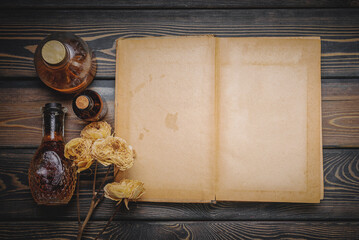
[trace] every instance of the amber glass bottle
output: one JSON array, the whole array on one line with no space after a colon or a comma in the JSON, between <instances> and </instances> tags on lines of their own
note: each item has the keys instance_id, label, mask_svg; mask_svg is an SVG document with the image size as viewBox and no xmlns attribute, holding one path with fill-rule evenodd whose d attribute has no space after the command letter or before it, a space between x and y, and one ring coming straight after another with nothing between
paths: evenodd
<instances>
[{"instance_id":1,"label":"amber glass bottle","mask_svg":"<svg viewBox=\"0 0 359 240\"><path fill-rule=\"evenodd\" d=\"M34 61L37 73L41 80L48 86L58 91L65 93L73 93L82 91L91 83L96 73L96 62L93 53L86 43L79 37L69 32L53 33L40 42L35 52Z\"/></svg>"},{"instance_id":2,"label":"amber glass bottle","mask_svg":"<svg viewBox=\"0 0 359 240\"><path fill-rule=\"evenodd\" d=\"M76 168L71 161L64 157L64 116L66 112L66 108L64 108L58 103L48 103L42 108L43 116L43 136L41 144L34 155L30 165L28 174L30 190L34 199L38 204L49 205L54 205L67 204L70 200L74 191L76 183Z\"/></svg>"},{"instance_id":3,"label":"amber glass bottle","mask_svg":"<svg viewBox=\"0 0 359 240\"><path fill-rule=\"evenodd\" d=\"M107 105L105 101L100 95L100 94L94 91L90 90L86 90L78 94L73 98L72 105L74 113L80 118L86 121L98 121L104 118L107 112Z\"/></svg>"}]
</instances>

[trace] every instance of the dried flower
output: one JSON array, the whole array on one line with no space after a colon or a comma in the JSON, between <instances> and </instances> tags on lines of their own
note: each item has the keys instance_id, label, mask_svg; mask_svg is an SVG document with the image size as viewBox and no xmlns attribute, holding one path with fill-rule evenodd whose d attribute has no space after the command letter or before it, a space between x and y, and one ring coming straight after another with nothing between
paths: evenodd
<instances>
[{"instance_id":1,"label":"dried flower","mask_svg":"<svg viewBox=\"0 0 359 240\"><path fill-rule=\"evenodd\" d=\"M84 138L92 140L92 142L97 141L95 140L105 138L111 135L111 127L107 122L103 121L98 121L100 122L94 122L87 125L81 132L81 137Z\"/></svg>"},{"instance_id":2,"label":"dried flower","mask_svg":"<svg viewBox=\"0 0 359 240\"><path fill-rule=\"evenodd\" d=\"M123 138L110 136L104 139L99 139L93 143L92 150L92 156L100 163L105 166L113 164L120 169L118 170L124 171L132 167L133 165L135 155L132 146L128 145L126 141Z\"/></svg>"},{"instance_id":3,"label":"dried flower","mask_svg":"<svg viewBox=\"0 0 359 240\"><path fill-rule=\"evenodd\" d=\"M127 179L123 179L119 182L115 182L107 184L104 188L105 196L105 197L115 201L118 201L118 205L124 198L125 200L126 207L128 210L128 201L131 200L136 200L140 198L145 192L144 185L144 183L140 182L140 181Z\"/></svg>"},{"instance_id":4,"label":"dried flower","mask_svg":"<svg viewBox=\"0 0 359 240\"><path fill-rule=\"evenodd\" d=\"M93 161L93 159L91 155L91 151L92 141L88 139L79 138L75 138L68 142L65 146L64 154L66 158L67 158L74 161L74 162L78 168L77 172L80 172L87 169L92 165Z\"/></svg>"}]
</instances>

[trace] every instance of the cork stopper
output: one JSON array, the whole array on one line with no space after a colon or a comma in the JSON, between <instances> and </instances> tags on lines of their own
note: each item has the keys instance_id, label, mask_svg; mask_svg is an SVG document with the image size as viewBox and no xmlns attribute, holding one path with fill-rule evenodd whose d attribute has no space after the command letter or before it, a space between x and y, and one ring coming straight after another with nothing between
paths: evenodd
<instances>
[{"instance_id":1,"label":"cork stopper","mask_svg":"<svg viewBox=\"0 0 359 240\"><path fill-rule=\"evenodd\" d=\"M42 49L41 53L44 60L49 64L54 64L52 65L58 64L65 59L66 55L66 50L64 45L60 42L56 40L51 40L47 42L46 42L42 48Z\"/></svg>"},{"instance_id":2,"label":"cork stopper","mask_svg":"<svg viewBox=\"0 0 359 240\"><path fill-rule=\"evenodd\" d=\"M76 106L80 109L85 109L89 106L89 102L90 103L88 98L86 96L83 95L79 96L76 100Z\"/></svg>"}]
</instances>

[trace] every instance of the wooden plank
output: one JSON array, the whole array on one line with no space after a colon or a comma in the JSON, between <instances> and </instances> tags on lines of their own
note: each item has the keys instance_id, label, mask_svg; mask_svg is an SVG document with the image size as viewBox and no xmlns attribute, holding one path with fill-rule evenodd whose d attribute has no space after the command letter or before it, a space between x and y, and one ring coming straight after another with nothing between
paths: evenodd
<instances>
[{"instance_id":1,"label":"wooden plank","mask_svg":"<svg viewBox=\"0 0 359 240\"><path fill-rule=\"evenodd\" d=\"M116 219L137 220L171 220L175 221L188 220L265 220L359 220L359 149L324 149L324 163L325 199L319 204L271 203L241 202L219 202L215 204L192 204L170 203L152 203L148 202L130 203L130 212L123 207ZM28 187L27 170L35 149L0 149L0 220L63 220L76 220L76 201L75 196L67 206L53 207L37 206L33 200ZM82 174L80 191L81 207L81 217L85 218L91 199L92 176L89 170ZM93 220L105 220L109 218L115 206L115 202L105 199L94 213ZM100 168L101 177L105 174L105 168ZM103 180L99 177L98 184Z\"/></svg>"},{"instance_id":2,"label":"wooden plank","mask_svg":"<svg viewBox=\"0 0 359 240\"><path fill-rule=\"evenodd\" d=\"M358 1L352 0L322 0L318 1L294 0L289 0L285 1L279 0L274 0L270 1L264 0L247 0L243 1L227 0L218 1L216 0L181 0L173 1L159 0L155 1L135 0L124 0L120 1L104 0L100 1L88 0L76 0L78 1L64 0L60 3L49 0L32 1L22 0L5 1L2 5L3 8L54 8L58 9L65 8L113 8L124 9L128 8L145 9L157 8L174 9L181 8L185 9L196 8L201 8L205 9L212 8L230 9L237 8L334 8L357 7L359 6Z\"/></svg>"},{"instance_id":3,"label":"wooden plank","mask_svg":"<svg viewBox=\"0 0 359 240\"><path fill-rule=\"evenodd\" d=\"M41 138L41 116L40 109L45 103L53 101L63 103L68 109L67 116L65 122L65 137L67 141L80 135L80 130L87 124L75 116L70 105L72 96L58 93L48 88L38 80L29 81L11 80L6 81L0 81L0 147L36 147L40 144ZM325 147L359 147L359 79L327 79L322 82L323 100L322 104L323 118L323 143ZM114 81L110 80L96 81L89 87L99 92L106 100L109 108L109 112L105 119L112 125L114 121Z\"/></svg>"},{"instance_id":4,"label":"wooden plank","mask_svg":"<svg viewBox=\"0 0 359 240\"><path fill-rule=\"evenodd\" d=\"M239 221L235 222L231 221L191 222L168 222L118 221L112 223L104 233L100 239L156 239L160 240L181 239L278 239L356 239L359 235L359 222L273 222L251 221ZM63 222L59 221L53 222L38 222L3 222L0 227L0 237L3 239L76 239L77 228L78 228L77 222ZM104 220L99 222L90 222L84 233L84 239L94 239L106 223Z\"/></svg>"},{"instance_id":5,"label":"wooden plank","mask_svg":"<svg viewBox=\"0 0 359 240\"><path fill-rule=\"evenodd\" d=\"M323 139L323 145L326 147L359 147L359 83L358 79L342 79L338 81L338 79L326 79L322 81L322 117Z\"/></svg>"},{"instance_id":6,"label":"wooden plank","mask_svg":"<svg viewBox=\"0 0 359 240\"><path fill-rule=\"evenodd\" d=\"M0 72L0 77L32 77L36 76L33 64L33 54L37 45L47 34L57 31L72 31L86 40L95 52L98 62L97 78L113 79L115 74L115 48L114 41L120 37L136 37L174 35L189 35L212 34L224 37L282 36L322 36L322 77L359 77L359 55L357 47L359 43L359 9L254 9L250 11L243 9L211 10L121 10L54 10L50 9L30 11L15 9L0 11Z\"/></svg>"}]
</instances>

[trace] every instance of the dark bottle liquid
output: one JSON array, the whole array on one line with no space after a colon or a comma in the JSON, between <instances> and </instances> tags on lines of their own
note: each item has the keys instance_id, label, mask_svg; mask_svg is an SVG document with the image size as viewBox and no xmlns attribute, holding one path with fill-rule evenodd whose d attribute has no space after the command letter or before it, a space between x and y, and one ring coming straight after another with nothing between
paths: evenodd
<instances>
[{"instance_id":1,"label":"dark bottle liquid","mask_svg":"<svg viewBox=\"0 0 359 240\"><path fill-rule=\"evenodd\" d=\"M85 90L74 97L72 103L73 110L76 115L80 118L86 121L98 121L104 118L107 112L107 105L103 98L96 92L91 90Z\"/></svg>"},{"instance_id":2,"label":"dark bottle liquid","mask_svg":"<svg viewBox=\"0 0 359 240\"><path fill-rule=\"evenodd\" d=\"M86 43L82 39L71 33L67 32L53 33L40 42L35 52L34 61L37 73L41 80L48 86L58 91L65 93L73 93L82 91L91 83L96 73L96 62L93 53Z\"/></svg>"},{"instance_id":3,"label":"dark bottle liquid","mask_svg":"<svg viewBox=\"0 0 359 240\"><path fill-rule=\"evenodd\" d=\"M42 143L34 155L30 165L28 174L30 190L34 199L38 204L49 205L56 205L67 204L70 200L74 191L76 183L76 167L72 165L72 161L64 157L64 117L67 110L57 103L48 103L42 108L43 116L43 134Z\"/></svg>"}]
</instances>

